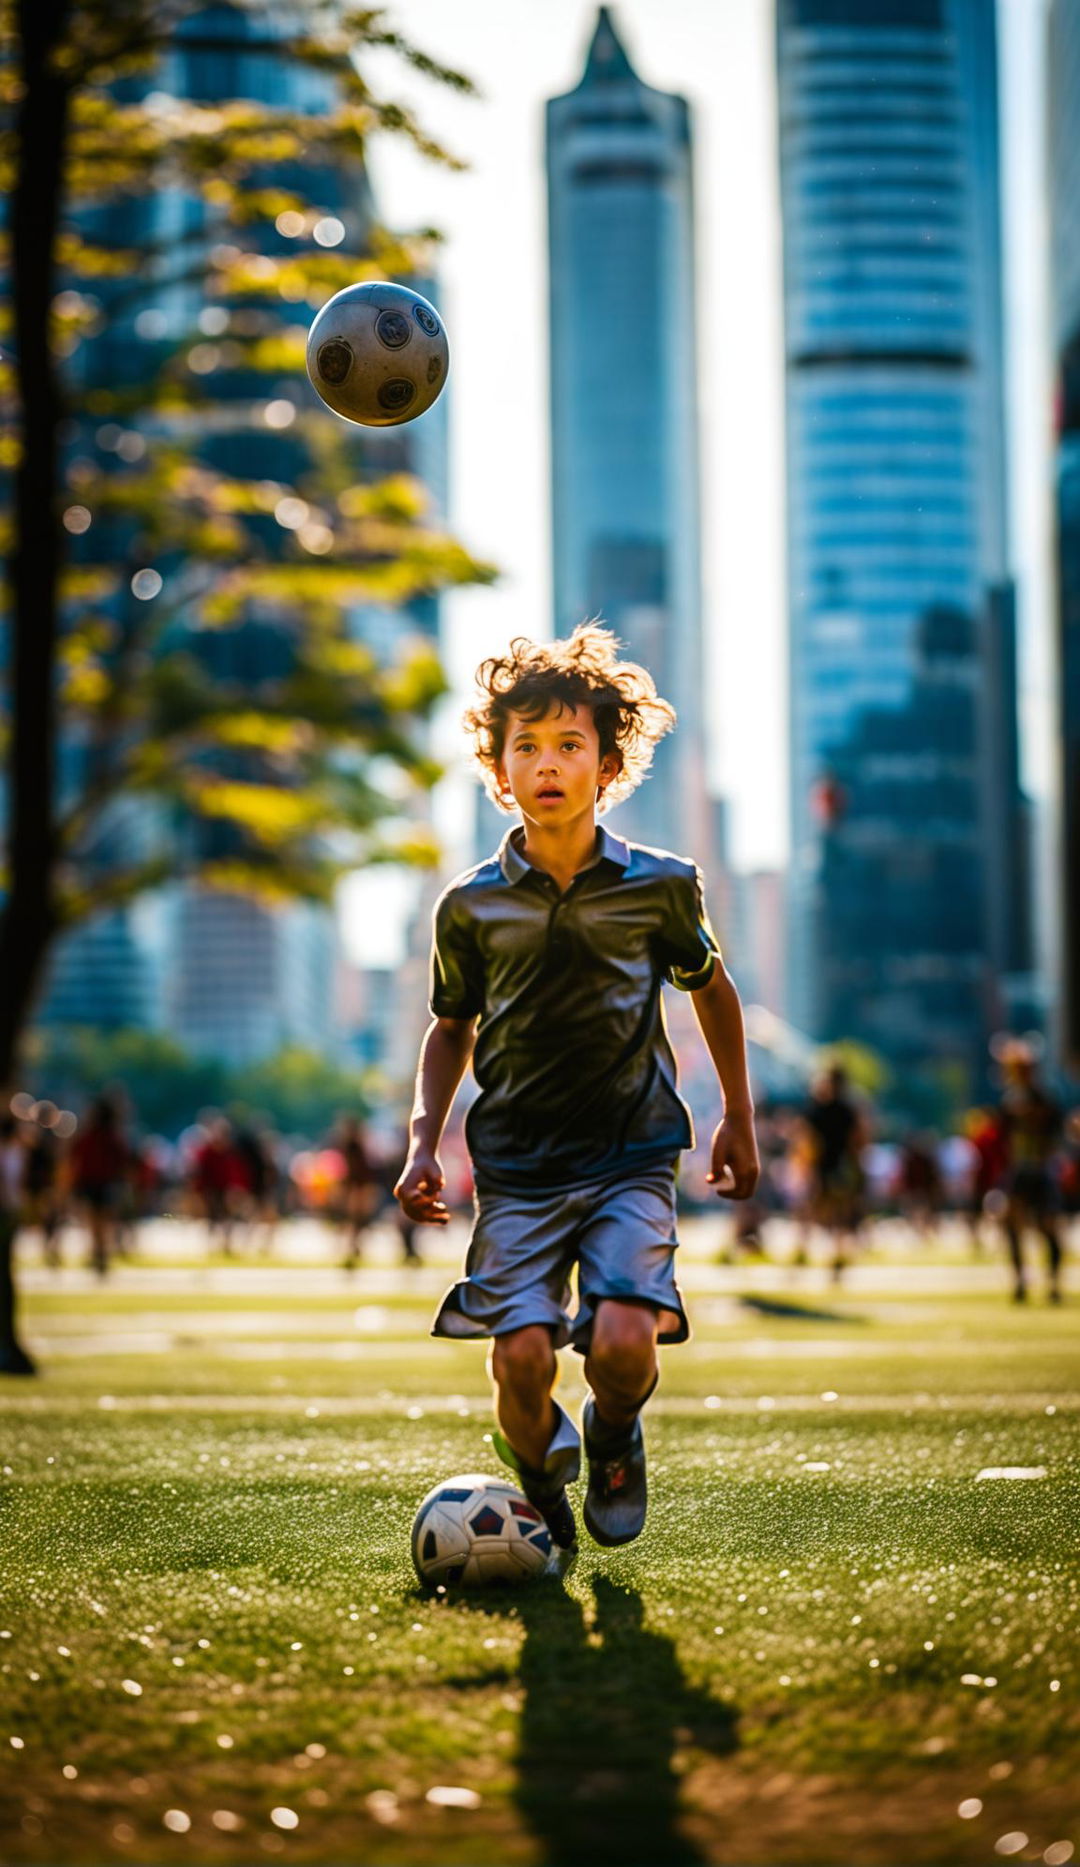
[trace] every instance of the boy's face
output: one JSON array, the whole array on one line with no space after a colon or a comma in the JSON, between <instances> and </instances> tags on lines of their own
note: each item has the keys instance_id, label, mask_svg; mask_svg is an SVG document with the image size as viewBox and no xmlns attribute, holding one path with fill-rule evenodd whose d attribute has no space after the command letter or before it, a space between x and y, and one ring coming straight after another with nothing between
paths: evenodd
<instances>
[{"instance_id":1,"label":"boy's face","mask_svg":"<svg viewBox=\"0 0 1080 1867\"><path fill-rule=\"evenodd\" d=\"M591 708L554 701L544 718L530 720L513 711L508 717L502 758L497 769L501 785L510 792L527 822L545 826L564 825L586 814L594 815L598 794L618 773L618 761L610 754L601 757L599 739Z\"/></svg>"}]
</instances>

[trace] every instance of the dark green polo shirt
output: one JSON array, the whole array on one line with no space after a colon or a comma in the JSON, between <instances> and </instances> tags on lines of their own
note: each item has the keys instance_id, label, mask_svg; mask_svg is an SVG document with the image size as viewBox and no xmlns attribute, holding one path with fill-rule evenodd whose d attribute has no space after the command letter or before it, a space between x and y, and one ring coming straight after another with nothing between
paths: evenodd
<instances>
[{"instance_id":1,"label":"dark green polo shirt","mask_svg":"<svg viewBox=\"0 0 1080 1867\"><path fill-rule=\"evenodd\" d=\"M689 1111L677 1093L675 1064L666 1029L660 990L664 979L688 991L707 983L721 953L704 906L700 872L692 862L663 851L627 844L600 827L595 857L561 896L554 879L531 866L520 852L521 828L508 834L496 855L452 882L435 906L430 1005L434 1016L479 1020L472 1066L479 1092L466 1118L466 1136L478 1184L504 1190L543 1188L671 1162L694 1141Z\"/></svg>"}]
</instances>

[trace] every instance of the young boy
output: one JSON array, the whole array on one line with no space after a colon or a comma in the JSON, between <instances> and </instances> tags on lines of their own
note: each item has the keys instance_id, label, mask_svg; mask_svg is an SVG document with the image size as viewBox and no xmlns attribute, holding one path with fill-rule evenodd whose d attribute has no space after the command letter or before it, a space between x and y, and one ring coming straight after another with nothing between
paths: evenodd
<instances>
[{"instance_id":1,"label":"young boy","mask_svg":"<svg viewBox=\"0 0 1080 1867\"><path fill-rule=\"evenodd\" d=\"M620 841L596 817L639 785L674 714L642 667L618 662L615 637L591 622L565 640L540 646L522 638L478 670L479 699L464 718L487 789L499 805L522 816L495 856L452 882L436 905L430 1023L421 1051L408 1157L395 1192L407 1216L419 1222L448 1223L437 1145L470 1056L479 1092L465 1123L476 1186L476 1218L463 1278L443 1299L432 1333L457 1338L491 1336L499 1451L565 1551L576 1546L575 1519L565 1491L580 1469L580 1435L554 1397L557 1349L570 1343L583 1355L590 1392L582 1416L589 1480L583 1515L591 1535L604 1546L631 1542L646 1521L646 1464L640 1414L658 1379L657 1341L684 1341L690 1333L674 1276L676 1159L693 1141L689 1112L678 1096L661 1000L664 979L689 992L723 1090L724 1116L713 1136L710 1181L724 1195L745 1200L755 1190L758 1168L741 1008L704 909L700 874L690 860ZM578 1265L578 1306L572 1319L567 1310L569 1272Z\"/></svg>"}]
</instances>

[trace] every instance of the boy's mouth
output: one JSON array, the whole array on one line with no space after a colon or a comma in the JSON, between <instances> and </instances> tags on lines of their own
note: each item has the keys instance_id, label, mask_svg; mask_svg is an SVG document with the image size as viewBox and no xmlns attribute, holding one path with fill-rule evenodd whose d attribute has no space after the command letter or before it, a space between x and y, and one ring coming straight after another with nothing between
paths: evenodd
<instances>
[{"instance_id":1,"label":"boy's mouth","mask_svg":"<svg viewBox=\"0 0 1080 1867\"><path fill-rule=\"evenodd\" d=\"M537 793L538 801L561 801L564 795L562 791L555 787L545 787Z\"/></svg>"}]
</instances>

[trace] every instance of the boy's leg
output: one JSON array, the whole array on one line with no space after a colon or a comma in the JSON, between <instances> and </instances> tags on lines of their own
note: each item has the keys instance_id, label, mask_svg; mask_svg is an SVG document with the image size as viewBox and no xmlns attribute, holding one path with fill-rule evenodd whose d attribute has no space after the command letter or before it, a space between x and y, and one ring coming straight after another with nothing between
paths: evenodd
<instances>
[{"instance_id":1,"label":"boy's leg","mask_svg":"<svg viewBox=\"0 0 1080 1867\"><path fill-rule=\"evenodd\" d=\"M619 1299L603 1299L598 1303L584 1370L594 1397L598 1430L611 1436L624 1438L631 1432L640 1409L655 1387L658 1376L657 1348L658 1318L652 1305Z\"/></svg>"},{"instance_id":2,"label":"boy's leg","mask_svg":"<svg viewBox=\"0 0 1080 1867\"><path fill-rule=\"evenodd\" d=\"M526 1496L544 1516L554 1542L565 1551L576 1547L576 1524L564 1487L579 1475L580 1449L576 1429L551 1397L558 1371L550 1328L537 1324L506 1332L492 1341L491 1371L496 1390L496 1450L518 1475Z\"/></svg>"},{"instance_id":3,"label":"boy's leg","mask_svg":"<svg viewBox=\"0 0 1080 1867\"><path fill-rule=\"evenodd\" d=\"M585 1369L593 1393L586 1402L583 1419L590 1481L585 1504L585 1521L594 1539L607 1547L632 1541L644 1527L647 1505L646 1458L639 1414L658 1380L657 1354L658 1318L655 1308L647 1303L621 1299L604 1299L597 1304Z\"/></svg>"},{"instance_id":4,"label":"boy's leg","mask_svg":"<svg viewBox=\"0 0 1080 1867\"><path fill-rule=\"evenodd\" d=\"M525 1465L541 1470L556 1427L555 1407L551 1397L558 1369L550 1330L542 1325L531 1325L494 1338L491 1354L491 1372L496 1391L495 1408L497 1421L504 1437Z\"/></svg>"}]
</instances>

